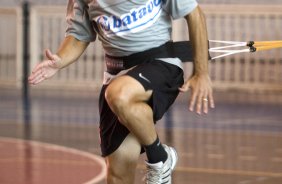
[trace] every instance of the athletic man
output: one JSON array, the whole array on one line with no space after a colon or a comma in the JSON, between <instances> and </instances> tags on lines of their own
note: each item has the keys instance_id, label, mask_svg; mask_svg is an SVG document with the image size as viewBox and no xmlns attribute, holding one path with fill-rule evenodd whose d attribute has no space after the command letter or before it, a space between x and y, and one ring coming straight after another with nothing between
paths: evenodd
<instances>
[{"instance_id":1,"label":"athletic man","mask_svg":"<svg viewBox=\"0 0 282 184\"><path fill-rule=\"evenodd\" d=\"M134 176L140 152L145 151L148 160L147 164L146 184L152 184L171 183L171 173L177 163L177 154L173 148L160 143L154 125L156 121L160 119L174 101L180 91L184 92L191 88L191 96L189 108L192 112L196 106L196 113L207 113L209 106L214 107L211 84L208 72L208 52L207 33L204 15L195 0L69 0L67 11L67 25L66 36L56 54L46 51L47 59L35 67L29 79L30 84L35 85L53 76L56 72L77 60L84 51L90 42L94 41L97 37L101 40L105 53L105 60L107 68L99 101L100 113L100 126L101 150L108 166L107 184L130 184L134 182ZM181 58L177 53L187 47L177 47L171 41L171 19L182 18L186 18L189 28L189 34L193 49L194 73L184 84Z\"/></svg>"}]
</instances>

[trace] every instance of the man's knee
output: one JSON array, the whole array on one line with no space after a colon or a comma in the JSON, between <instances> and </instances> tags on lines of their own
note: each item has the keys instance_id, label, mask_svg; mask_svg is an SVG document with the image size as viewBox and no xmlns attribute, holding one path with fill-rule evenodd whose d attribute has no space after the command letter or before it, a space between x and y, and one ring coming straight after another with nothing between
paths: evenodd
<instances>
[{"instance_id":1,"label":"man's knee","mask_svg":"<svg viewBox=\"0 0 282 184\"><path fill-rule=\"evenodd\" d=\"M105 97L109 105L116 114L117 110L120 110L126 107L127 104L129 103L130 99L129 93L127 89L129 87L125 87L128 85L124 85L127 79L122 79L124 78L119 79L119 78L115 80L107 87L105 94Z\"/></svg>"},{"instance_id":2,"label":"man's knee","mask_svg":"<svg viewBox=\"0 0 282 184\"><path fill-rule=\"evenodd\" d=\"M147 101L150 97L152 93L151 91L145 91L144 87L135 79L129 76L121 76L110 83L105 93L105 97L109 105L115 113L119 113L120 111L124 111L128 110L129 105L132 105L132 103L139 102L143 101L141 102Z\"/></svg>"}]
</instances>

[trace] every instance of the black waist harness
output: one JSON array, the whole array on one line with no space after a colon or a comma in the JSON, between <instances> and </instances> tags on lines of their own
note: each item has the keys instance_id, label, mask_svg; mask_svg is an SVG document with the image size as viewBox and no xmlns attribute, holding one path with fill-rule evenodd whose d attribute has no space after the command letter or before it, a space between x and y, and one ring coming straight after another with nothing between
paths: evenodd
<instances>
[{"instance_id":1,"label":"black waist harness","mask_svg":"<svg viewBox=\"0 0 282 184\"><path fill-rule=\"evenodd\" d=\"M193 61L193 54L192 45L190 41L182 41L178 42L167 42L164 44L158 47L153 48L145 51L132 54L128 56L120 57L111 56L106 54L105 57L107 71L113 74L115 74L122 70L128 69L132 67L140 64L149 62L157 58L179 58L182 62L186 62ZM209 58L210 60L210 55Z\"/></svg>"}]
</instances>

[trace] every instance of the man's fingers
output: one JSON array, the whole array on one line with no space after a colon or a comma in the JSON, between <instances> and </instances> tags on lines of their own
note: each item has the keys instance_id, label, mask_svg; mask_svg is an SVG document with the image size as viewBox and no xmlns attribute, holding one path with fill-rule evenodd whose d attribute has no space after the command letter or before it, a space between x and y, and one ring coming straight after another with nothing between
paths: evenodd
<instances>
[{"instance_id":1,"label":"man's fingers","mask_svg":"<svg viewBox=\"0 0 282 184\"><path fill-rule=\"evenodd\" d=\"M202 91L198 90L198 91L193 92L191 97L189 110L193 112L195 107L198 114L202 114L202 110L206 115L208 113L209 103L210 98L211 100L211 106L213 105L214 107L212 95L208 95L207 92Z\"/></svg>"},{"instance_id":2,"label":"man's fingers","mask_svg":"<svg viewBox=\"0 0 282 184\"><path fill-rule=\"evenodd\" d=\"M52 52L48 49L44 51L47 58L48 59L44 61L39 64L36 65L32 71L32 72L28 79L30 84L32 84L34 85L39 83L46 79L51 77L56 71L55 72L55 67L57 67L55 62L59 60L60 58L56 55L52 54Z\"/></svg>"},{"instance_id":3,"label":"man's fingers","mask_svg":"<svg viewBox=\"0 0 282 184\"><path fill-rule=\"evenodd\" d=\"M215 103L214 102L212 90L208 95L209 99L209 103L211 108L215 108Z\"/></svg>"},{"instance_id":4,"label":"man's fingers","mask_svg":"<svg viewBox=\"0 0 282 184\"><path fill-rule=\"evenodd\" d=\"M196 108L197 106L197 113L200 114L201 114L202 108L203 96L204 98L203 92L200 92L198 95L197 99L197 103Z\"/></svg>"},{"instance_id":5,"label":"man's fingers","mask_svg":"<svg viewBox=\"0 0 282 184\"><path fill-rule=\"evenodd\" d=\"M204 100L203 101L203 111L206 115L208 112L208 101Z\"/></svg>"},{"instance_id":6,"label":"man's fingers","mask_svg":"<svg viewBox=\"0 0 282 184\"><path fill-rule=\"evenodd\" d=\"M205 94L202 99L203 107L203 111L206 115L208 113L208 109L209 99L207 94Z\"/></svg>"},{"instance_id":7,"label":"man's fingers","mask_svg":"<svg viewBox=\"0 0 282 184\"><path fill-rule=\"evenodd\" d=\"M30 84L35 85L43 81L44 80L46 79L42 76L37 76L32 82L32 83Z\"/></svg>"},{"instance_id":8,"label":"man's fingers","mask_svg":"<svg viewBox=\"0 0 282 184\"><path fill-rule=\"evenodd\" d=\"M32 76L33 77L29 79L29 83L34 85L42 81L43 79L44 81L44 77L40 74L36 73L36 74Z\"/></svg>"},{"instance_id":9,"label":"man's fingers","mask_svg":"<svg viewBox=\"0 0 282 184\"><path fill-rule=\"evenodd\" d=\"M201 114L202 114L203 111L206 115L208 113L209 109L210 108L214 108L214 103L211 85L209 78L202 78L192 77L183 84L184 85L178 89L182 92L188 91L189 87L191 90L191 95L189 105L189 110L192 111L196 110L196 113Z\"/></svg>"},{"instance_id":10,"label":"man's fingers","mask_svg":"<svg viewBox=\"0 0 282 184\"><path fill-rule=\"evenodd\" d=\"M37 71L41 69L42 65L42 63L37 64L34 68L33 67L32 74L37 72Z\"/></svg>"},{"instance_id":11,"label":"man's fingers","mask_svg":"<svg viewBox=\"0 0 282 184\"><path fill-rule=\"evenodd\" d=\"M47 64L48 63L44 63L40 64L41 66L42 67L38 67L36 70L35 69L32 73L29 78L29 80L28 78L30 84L35 84L40 82L48 78L48 76L46 72L43 67L43 66Z\"/></svg>"},{"instance_id":12,"label":"man's fingers","mask_svg":"<svg viewBox=\"0 0 282 184\"><path fill-rule=\"evenodd\" d=\"M31 75L29 76L29 80L34 80L32 79L36 78L36 76L40 75L42 73L41 68L41 67L37 65L35 69L33 70Z\"/></svg>"},{"instance_id":13,"label":"man's fingers","mask_svg":"<svg viewBox=\"0 0 282 184\"><path fill-rule=\"evenodd\" d=\"M190 100L189 109L190 111L194 111L195 102L196 102L197 93L195 92L193 91L195 90L192 90L191 99Z\"/></svg>"},{"instance_id":14,"label":"man's fingers","mask_svg":"<svg viewBox=\"0 0 282 184\"><path fill-rule=\"evenodd\" d=\"M32 74L29 78L29 83L33 84L33 83L43 76L41 70L38 70Z\"/></svg>"},{"instance_id":15,"label":"man's fingers","mask_svg":"<svg viewBox=\"0 0 282 184\"><path fill-rule=\"evenodd\" d=\"M47 78L42 75L39 75L37 76L33 79L29 81L30 84L35 85L41 82Z\"/></svg>"}]
</instances>

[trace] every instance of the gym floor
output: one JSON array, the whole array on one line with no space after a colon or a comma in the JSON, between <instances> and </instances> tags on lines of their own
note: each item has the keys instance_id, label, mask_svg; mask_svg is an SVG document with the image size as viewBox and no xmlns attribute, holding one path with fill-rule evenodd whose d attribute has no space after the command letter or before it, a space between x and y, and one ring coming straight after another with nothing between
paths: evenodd
<instances>
[{"instance_id":1,"label":"gym floor","mask_svg":"<svg viewBox=\"0 0 282 184\"><path fill-rule=\"evenodd\" d=\"M179 161L173 175L173 184L282 184L282 94L273 92L215 91L216 108L211 110L208 115L201 116L188 111L188 94L181 94L167 114L157 124L157 129L162 142L175 147L179 155ZM98 130L98 93L93 91L61 91L32 89L30 99L30 109L26 109L22 99L21 91L8 89L0 89L0 184L43 184L47 183L58 184L69 184L92 183L105 184L105 167L100 155ZM145 173L144 155L142 155L136 173L136 184L141 184Z\"/></svg>"}]
</instances>

